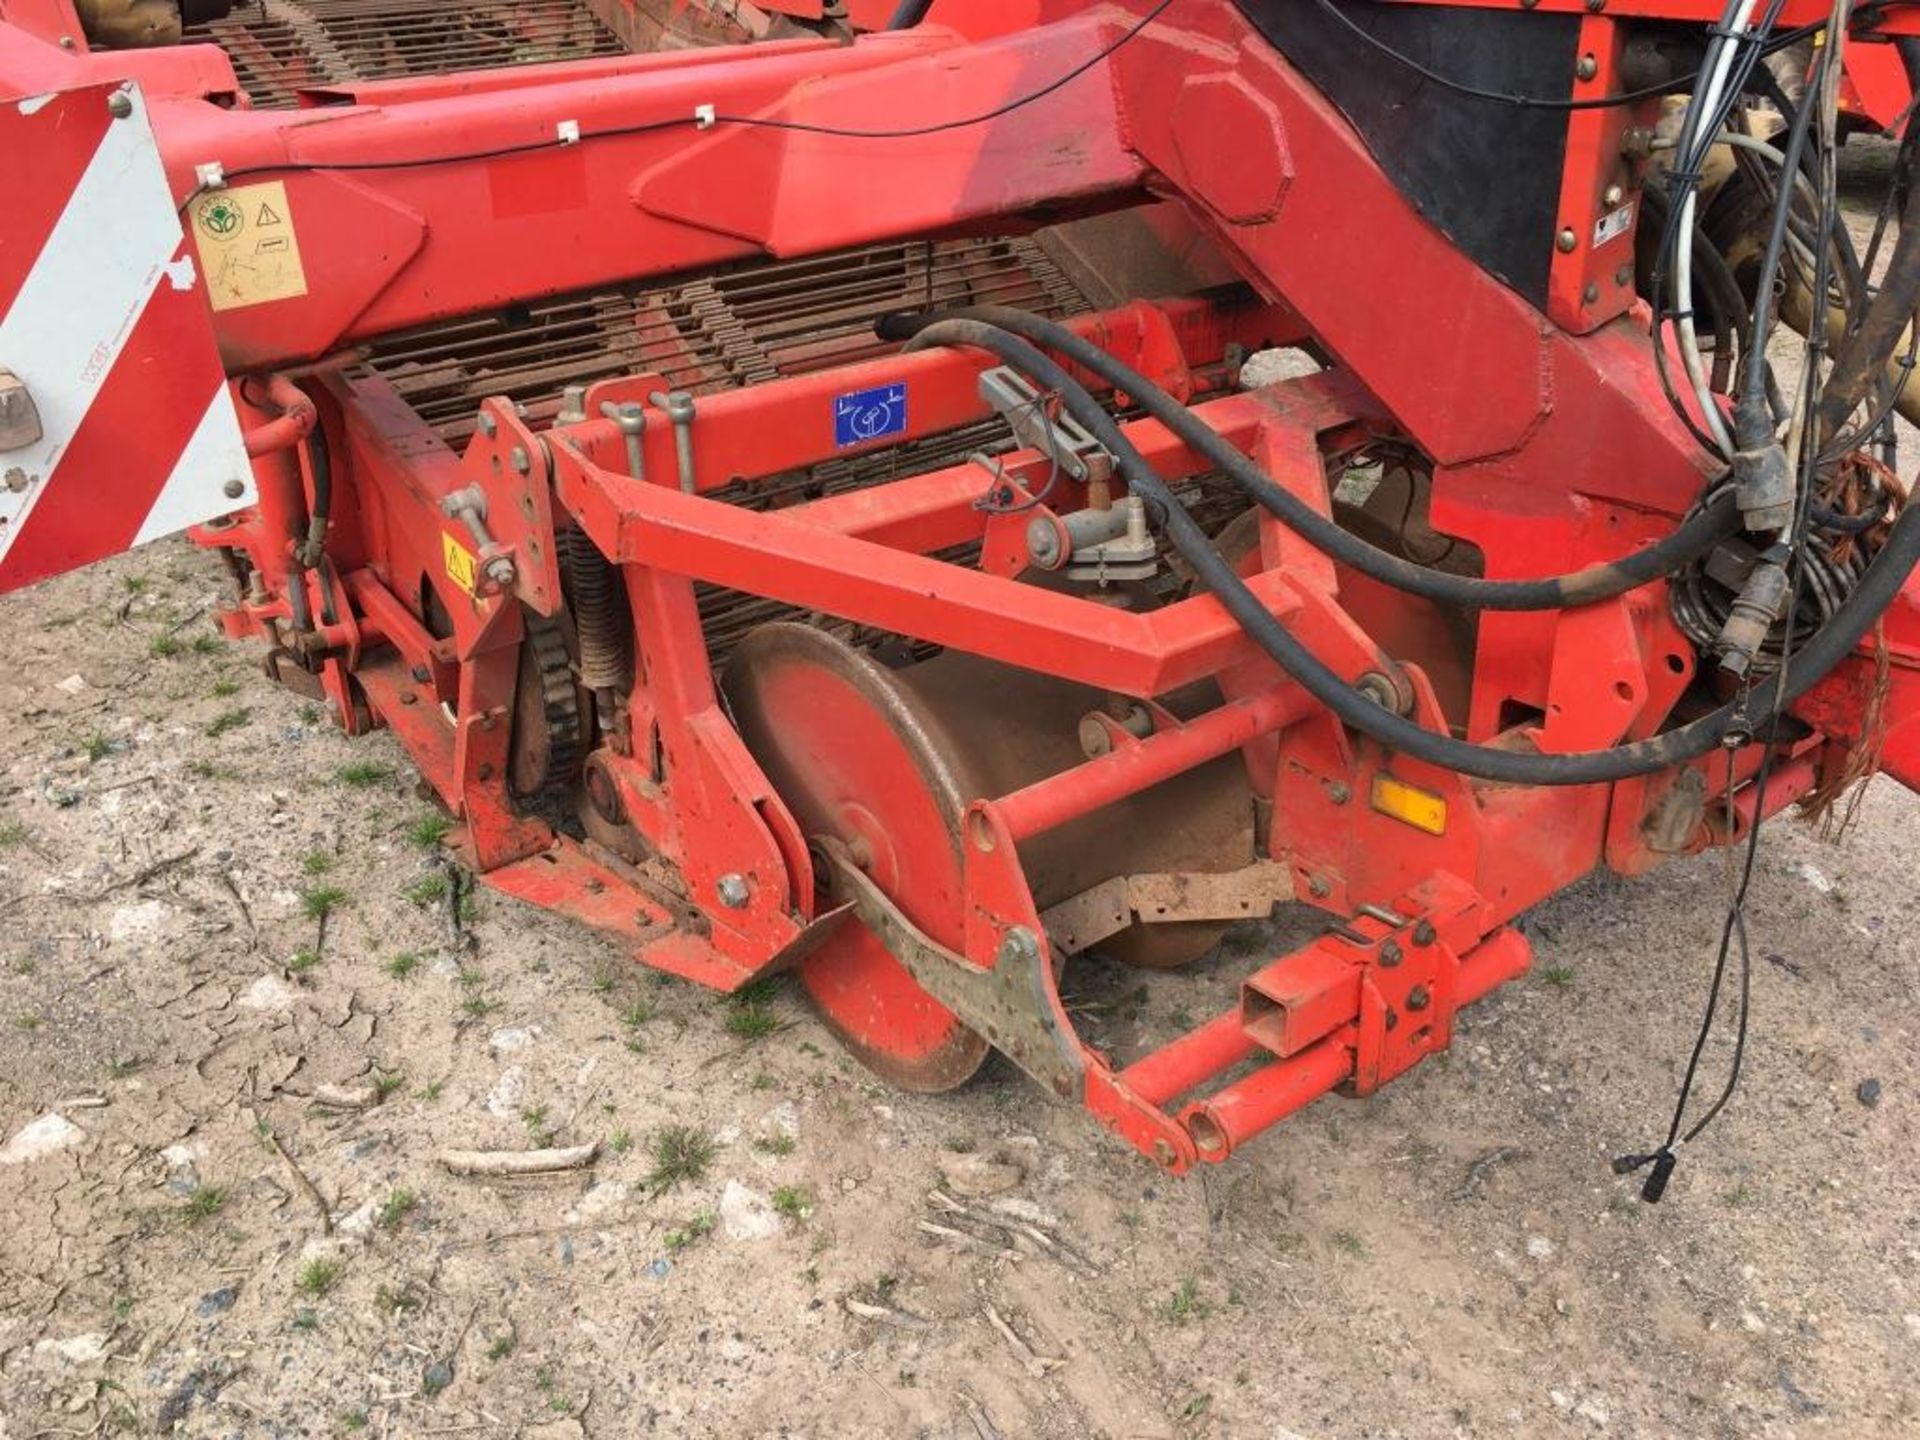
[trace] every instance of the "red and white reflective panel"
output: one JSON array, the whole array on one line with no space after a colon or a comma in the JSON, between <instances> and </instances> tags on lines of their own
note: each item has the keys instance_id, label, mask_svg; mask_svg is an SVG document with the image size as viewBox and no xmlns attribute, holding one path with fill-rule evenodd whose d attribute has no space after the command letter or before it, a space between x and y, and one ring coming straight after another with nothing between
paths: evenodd
<instances>
[{"instance_id":1,"label":"red and white reflective panel","mask_svg":"<svg viewBox=\"0 0 1920 1440\"><path fill-rule=\"evenodd\" d=\"M0 156L6 157L7 204L0 212L0 367L23 384L41 431L37 439L0 452L0 593L111 555L252 503L252 473L214 340L204 283L181 228L142 98L133 86L106 85L0 102Z\"/></svg>"}]
</instances>

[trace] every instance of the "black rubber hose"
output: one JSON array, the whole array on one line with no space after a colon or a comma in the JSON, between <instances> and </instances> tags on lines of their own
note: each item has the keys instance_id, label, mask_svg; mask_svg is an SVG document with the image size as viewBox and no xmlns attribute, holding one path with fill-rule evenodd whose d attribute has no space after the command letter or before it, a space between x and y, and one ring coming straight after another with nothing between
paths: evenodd
<instances>
[{"instance_id":1,"label":"black rubber hose","mask_svg":"<svg viewBox=\"0 0 1920 1440\"><path fill-rule=\"evenodd\" d=\"M1347 725L1394 750L1459 773L1504 783L1552 786L1605 783L1653 773L1705 755L1731 739L1743 743L1765 719L1801 695L1849 655L1895 597L1920 558L1920 505L1907 509L1853 591L1825 626L1800 649L1792 669L1755 688L1746 707L1731 705L1661 735L1603 750L1552 755L1480 745L1426 729L1380 706L1347 683L1282 626L1250 589L1093 395L1056 362L1019 337L974 319L940 321L923 327L907 347L966 346L987 351L1043 389L1059 394L1067 410L1113 455L1130 491L1145 501L1173 545L1246 634L1289 676Z\"/></svg>"},{"instance_id":2,"label":"black rubber hose","mask_svg":"<svg viewBox=\"0 0 1920 1440\"><path fill-rule=\"evenodd\" d=\"M316 414L314 425L307 439L307 452L313 483L313 497L308 532L300 551L299 559L305 568L314 568L323 556L330 523L332 504L332 474L330 452L323 417Z\"/></svg>"},{"instance_id":3,"label":"black rubber hose","mask_svg":"<svg viewBox=\"0 0 1920 1440\"><path fill-rule=\"evenodd\" d=\"M1489 580L1430 569L1381 549L1335 523L1271 479L1253 461L1162 388L1104 350L1064 326L1027 312L983 305L937 315L896 315L883 318L878 328L884 338L904 339L948 318L972 320L1018 336L1054 351L1121 390L1274 516L1322 552L1397 590L1455 608L1497 611L1543 611L1564 609L1612 598L1670 574L1703 555L1738 527L1739 514L1732 490L1717 495L1661 540L1619 559L1566 575L1520 580Z\"/></svg>"},{"instance_id":4,"label":"black rubber hose","mask_svg":"<svg viewBox=\"0 0 1920 1440\"><path fill-rule=\"evenodd\" d=\"M902 0L886 26L887 30L899 30L911 28L918 25L926 16L931 6L932 0Z\"/></svg>"}]
</instances>

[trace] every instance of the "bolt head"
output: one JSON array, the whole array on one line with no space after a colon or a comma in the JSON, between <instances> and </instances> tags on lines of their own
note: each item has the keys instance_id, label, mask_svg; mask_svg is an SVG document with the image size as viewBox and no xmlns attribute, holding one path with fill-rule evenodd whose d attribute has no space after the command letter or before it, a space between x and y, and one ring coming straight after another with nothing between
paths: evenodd
<instances>
[{"instance_id":1,"label":"bolt head","mask_svg":"<svg viewBox=\"0 0 1920 1440\"><path fill-rule=\"evenodd\" d=\"M1331 883L1323 877L1317 875L1310 877L1308 884L1309 893L1316 898L1327 898L1331 893Z\"/></svg>"},{"instance_id":2,"label":"bolt head","mask_svg":"<svg viewBox=\"0 0 1920 1440\"><path fill-rule=\"evenodd\" d=\"M523 476L529 474L531 469L531 462L529 453L524 447L514 446L510 454L510 461L514 470Z\"/></svg>"},{"instance_id":3,"label":"bolt head","mask_svg":"<svg viewBox=\"0 0 1920 1440\"><path fill-rule=\"evenodd\" d=\"M500 556L488 561L485 567L485 573L490 582L504 589L511 588L516 581L517 573L511 558Z\"/></svg>"},{"instance_id":4,"label":"bolt head","mask_svg":"<svg viewBox=\"0 0 1920 1440\"><path fill-rule=\"evenodd\" d=\"M1628 265L1622 265L1616 270L1614 278L1617 285L1623 288L1633 284L1633 268Z\"/></svg>"},{"instance_id":5,"label":"bolt head","mask_svg":"<svg viewBox=\"0 0 1920 1440\"><path fill-rule=\"evenodd\" d=\"M1579 59L1576 66L1576 74L1580 80L1585 81L1593 79L1598 72L1597 58L1591 54L1584 54Z\"/></svg>"},{"instance_id":6,"label":"bolt head","mask_svg":"<svg viewBox=\"0 0 1920 1440\"><path fill-rule=\"evenodd\" d=\"M1590 305L1597 303L1600 297L1600 290L1598 285L1590 282L1583 291L1583 303Z\"/></svg>"},{"instance_id":7,"label":"bolt head","mask_svg":"<svg viewBox=\"0 0 1920 1440\"><path fill-rule=\"evenodd\" d=\"M108 97L107 106L110 115L116 119L127 119L133 114L133 103L131 97L124 90L117 90Z\"/></svg>"},{"instance_id":8,"label":"bolt head","mask_svg":"<svg viewBox=\"0 0 1920 1440\"><path fill-rule=\"evenodd\" d=\"M487 438L493 438L497 432L497 421L491 413L483 411L478 415L477 428L480 434Z\"/></svg>"},{"instance_id":9,"label":"bolt head","mask_svg":"<svg viewBox=\"0 0 1920 1440\"><path fill-rule=\"evenodd\" d=\"M1392 939L1388 939L1381 945L1379 953L1379 963L1384 968L1395 968L1403 962L1403 952L1399 944Z\"/></svg>"},{"instance_id":10,"label":"bolt head","mask_svg":"<svg viewBox=\"0 0 1920 1440\"><path fill-rule=\"evenodd\" d=\"M1603 204L1609 209L1615 208L1623 202L1625 195L1624 188L1617 184L1612 184L1603 193Z\"/></svg>"},{"instance_id":11,"label":"bolt head","mask_svg":"<svg viewBox=\"0 0 1920 1440\"><path fill-rule=\"evenodd\" d=\"M1560 230L1556 238L1556 247L1563 253L1570 253L1576 248L1578 241L1577 233L1569 226Z\"/></svg>"},{"instance_id":12,"label":"bolt head","mask_svg":"<svg viewBox=\"0 0 1920 1440\"><path fill-rule=\"evenodd\" d=\"M227 480L223 486L223 494L230 499L239 499L245 494L245 484L237 478Z\"/></svg>"},{"instance_id":13,"label":"bolt head","mask_svg":"<svg viewBox=\"0 0 1920 1440\"><path fill-rule=\"evenodd\" d=\"M1425 947L1433 944L1437 938L1437 931L1431 922L1423 919L1415 925L1412 935L1412 939L1417 946Z\"/></svg>"},{"instance_id":14,"label":"bolt head","mask_svg":"<svg viewBox=\"0 0 1920 1440\"><path fill-rule=\"evenodd\" d=\"M1339 806L1346 805L1351 800L1352 794L1350 787L1343 782L1335 782L1328 787L1327 791L1328 797L1332 804Z\"/></svg>"},{"instance_id":15,"label":"bolt head","mask_svg":"<svg viewBox=\"0 0 1920 1440\"><path fill-rule=\"evenodd\" d=\"M1416 985L1408 994L1406 1002L1407 1008L1412 1011L1418 1012L1426 1010L1431 1002L1430 992L1425 985Z\"/></svg>"},{"instance_id":16,"label":"bolt head","mask_svg":"<svg viewBox=\"0 0 1920 1440\"><path fill-rule=\"evenodd\" d=\"M746 877L737 873L729 873L720 877L716 883L716 894L721 904L728 909L738 910L745 909L750 899L750 892Z\"/></svg>"}]
</instances>

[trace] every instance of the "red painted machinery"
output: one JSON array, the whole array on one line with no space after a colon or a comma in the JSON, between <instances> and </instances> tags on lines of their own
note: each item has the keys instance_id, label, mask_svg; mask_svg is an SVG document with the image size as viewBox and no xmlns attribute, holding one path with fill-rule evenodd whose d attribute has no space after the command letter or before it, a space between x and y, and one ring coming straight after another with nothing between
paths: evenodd
<instances>
[{"instance_id":1,"label":"red painted machinery","mask_svg":"<svg viewBox=\"0 0 1920 1440\"><path fill-rule=\"evenodd\" d=\"M233 572L227 632L264 641L269 674L325 702L350 733L389 727L459 823L449 841L488 884L622 938L640 962L721 990L791 971L831 1027L875 1071L916 1091L959 1085L995 1050L1174 1172L1214 1160L1325 1092L1369 1093L1448 1044L1459 1008L1528 968L1518 914L1599 865L1634 875L1668 856L1748 841L1763 818L1880 770L1920 783L1920 529L1884 459L1920 280L1920 223L1862 261L1831 223L1837 75L1824 61L1773 143L1732 141L1776 46L1893 50L1920 18L1906 6L1679 0L1003 0L865 3L412 5L393 0L0 0L0 588L17 586L187 525ZM1159 969L1192 962L1233 922L1295 900L1332 917L1321 939L1254 965L1226 1011L1142 1056L1102 1054L1060 1003L1061 972L1089 952ZM1785 218L1742 265L1698 243L1693 177L1719 145L1734 145ZM1773 297L1790 280L1832 305L1804 378L1765 363ZM1677 134L1662 103L1693 95ZM1259 353L1294 348L1293 379Z\"/></svg>"}]
</instances>

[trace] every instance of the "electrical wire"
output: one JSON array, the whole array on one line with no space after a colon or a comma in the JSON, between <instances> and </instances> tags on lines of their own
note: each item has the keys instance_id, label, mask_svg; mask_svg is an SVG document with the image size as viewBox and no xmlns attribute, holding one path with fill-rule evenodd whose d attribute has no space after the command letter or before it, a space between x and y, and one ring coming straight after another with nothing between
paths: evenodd
<instances>
[{"instance_id":1,"label":"electrical wire","mask_svg":"<svg viewBox=\"0 0 1920 1440\"><path fill-rule=\"evenodd\" d=\"M1745 914L1755 872L1768 787L1778 746L1781 712L1776 708L1766 720L1758 768L1752 786L1752 814L1742 860L1723 923L1702 1019L1686 1065L1664 1142L1651 1154L1619 1156L1612 1165L1618 1175L1653 1167L1640 1193L1649 1204L1661 1200L1677 1164L1679 1149L1696 1141L1730 1103L1742 1076L1751 1014L1751 952ZM1839 224L1834 114L1849 0L1834 0L1831 29L1838 42L1826 47L1815 86L1801 106L1802 118L1818 104L1822 118L1820 191L1811 293L1824 301L1828 279L1829 235ZM1810 574L1811 546L1807 543L1818 461L1810 439L1795 456L1799 469L1796 514L1785 538L1791 553L1789 594L1781 642L1779 677L1783 682L1792 667L1795 621ZM1733 1051L1721 1092L1690 1127L1686 1115L1705 1051L1717 1025L1727 969L1737 946L1740 983ZM1795 428L1810 422L1820 395L1821 368L1828 343L1823 315L1808 325ZM1734 751L1727 749L1726 809L1729 841L1738 825L1734 797L1737 786ZM1781 233L1783 215L1792 207L1795 191L1784 171L1776 199L1774 235ZM1744 707L1752 700L1753 673L1746 674L1738 704Z\"/></svg>"},{"instance_id":2,"label":"electrical wire","mask_svg":"<svg viewBox=\"0 0 1920 1440\"><path fill-rule=\"evenodd\" d=\"M348 173L381 170L402 170L507 158L599 140L630 137L680 129L705 130L721 126L752 128L854 140L890 140L920 138L990 123L1052 96L1105 62L1135 40L1169 9L1175 0L1159 0L1139 20L1098 51L1047 84L987 110L968 116L916 126L880 129L851 128L761 116L718 113L708 116L690 114L583 132L576 139L547 138L482 149L381 161L287 161L240 167L223 173L221 185L236 179L268 173ZM200 195L217 186L197 184L176 207L181 212Z\"/></svg>"}]
</instances>

